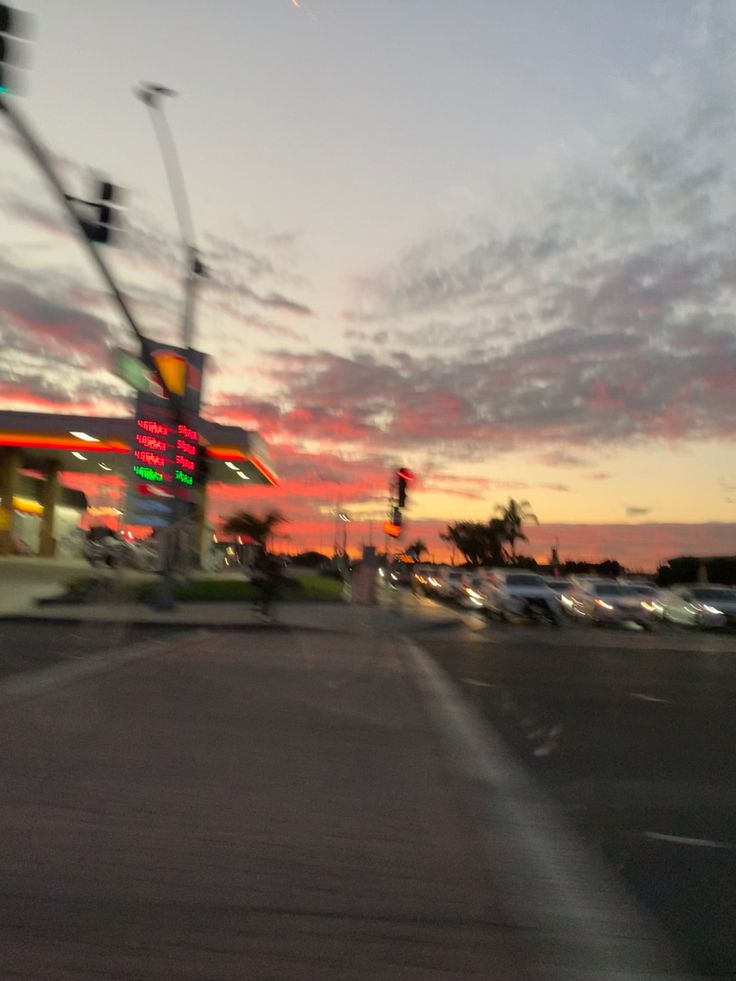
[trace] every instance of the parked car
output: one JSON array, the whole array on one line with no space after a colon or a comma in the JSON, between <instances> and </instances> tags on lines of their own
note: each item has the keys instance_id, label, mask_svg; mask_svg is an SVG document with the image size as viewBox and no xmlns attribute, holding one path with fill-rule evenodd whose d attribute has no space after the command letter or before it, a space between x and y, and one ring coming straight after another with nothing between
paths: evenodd
<instances>
[{"instance_id":1,"label":"parked car","mask_svg":"<svg viewBox=\"0 0 736 981\"><path fill-rule=\"evenodd\" d=\"M462 591L464 570L454 567L438 567L427 578L427 584L428 592L444 599L456 599Z\"/></svg>"},{"instance_id":2,"label":"parked car","mask_svg":"<svg viewBox=\"0 0 736 981\"><path fill-rule=\"evenodd\" d=\"M562 623L562 615L556 593L549 586L545 578L536 573L506 569L493 569L486 578L485 606L490 613L502 618L525 617L537 620L541 619L558 624Z\"/></svg>"},{"instance_id":3,"label":"parked car","mask_svg":"<svg viewBox=\"0 0 736 981\"><path fill-rule=\"evenodd\" d=\"M707 584L694 584L690 585L675 586L668 590L660 591L657 599L653 601L655 614L665 621L687 625L708 628L717 628L736 622L736 590L723 586Z\"/></svg>"},{"instance_id":4,"label":"parked car","mask_svg":"<svg viewBox=\"0 0 736 981\"><path fill-rule=\"evenodd\" d=\"M458 602L464 607L474 609L481 609L486 607L487 594L488 590L488 579L487 574L481 571L475 571L467 574L463 579L461 592L458 598Z\"/></svg>"},{"instance_id":5,"label":"parked car","mask_svg":"<svg viewBox=\"0 0 736 981\"><path fill-rule=\"evenodd\" d=\"M156 551L152 544L144 543L134 543L110 529L102 528L92 528L83 547L84 558L93 566L104 565L111 568L130 568L142 571L154 570L156 559Z\"/></svg>"},{"instance_id":6,"label":"parked car","mask_svg":"<svg viewBox=\"0 0 736 981\"><path fill-rule=\"evenodd\" d=\"M656 599L660 592L660 588L653 583L637 580L632 580L621 578L616 580L622 584L631 586L641 598L651 602Z\"/></svg>"},{"instance_id":7,"label":"parked car","mask_svg":"<svg viewBox=\"0 0 736 981\"><path fill-rule=\"evenodd\" d=\"M634 585L613 580L600 580L572 577L573 588L562 595L562 604L569 614L574 617L598 623L633 623L646 628L651 628L654 618L654 611L651 603L642 597Z\"/></svg>"},{"instance_id":8,"label":"parked car","mask_svg":"<svg viewBox=\"0 0 736 981\"><path fill-rule=\"evenodd\" d=\"M545 582L548 586L556 595L559 603L561 602L562 596L573 588L572 582L569 578L553 577L545 578Z\"/></svg>"}]
</instances>

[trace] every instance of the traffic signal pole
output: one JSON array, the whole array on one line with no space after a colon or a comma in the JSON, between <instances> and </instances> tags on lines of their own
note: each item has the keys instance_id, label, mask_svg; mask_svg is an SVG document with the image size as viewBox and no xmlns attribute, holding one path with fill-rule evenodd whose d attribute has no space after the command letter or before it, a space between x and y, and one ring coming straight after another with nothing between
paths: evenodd
<instances>
[{"instance_id":1,"label":"traffic signal pole","mask_svg":"<svg viewBox=\"0 0 736 981\"><path fill-rule=\"evenodd\" d=\"M76 209L72 198L66 193L43 145L19 111L0 94L0 109L43 174L60 204L76 229L93 263L104 281L124 318L140 344L142 360L155 374L172 408L174 423L177 427L183 416L183 406L180 397L171 390L161 375L153 358L153 343L141 331L95 242L90 239L85 221ZM172 538L170 526L166 531L162 560L161 576L156 604L159 609L171 609L174 605L174 598L171 563Z\"/></svg>"},{"instance_id":2,"label":"traffic signal pole","mask_svg":"<svg viewBox=\"0 0 736 981\"><path fill-rule=\"evenodd\" d=\"M22 13L0 2L0 113L4 115L24 146L43 174L62 207L79 233L89 255L128 325L140 344L141 360L157 379L170 406L176 432L185 419L184 399L172 391L153 358L154 343L142 333L97 246L109 240L111 209L115 188L105 181L96 202L81 202L98 208L99 219L96 223L85 219L76 206L79 202L66 193L45 148L21 113L6 100L5 93L10 91L5 82L5 70L14 63L7 50L6 35L24 39ZM185 345L190 349L193 326L193 311L196 289L196 277L205 273L192 244L193 233L183 181L174 146L169 132L167 164L180 223L186 240L188 267L184 314ZM172 572L173 529L177 515L171 512L163 543L157 604L161 609L174 606Z\"/></svg>"},{"instance_id":3,"label":"traffic signal pole","mask_svg":"<svg viewBox=\"0 0 736 981\"><path fill-rule=\"evenodd\" d=\"M17 109L12 107L6 98L0 95L0 110L5 116L44 175L61 205L77 229L90 257L109 289L127 323L140 343L143 358L149 368L157 370L150 355L150 343L140 330L125 300L95 244L89 239L83 219L74 206L73 201L66 193L52 165L45 149ZM163 383L168 396L172 395Z\"/></svg>"}]
</instances>

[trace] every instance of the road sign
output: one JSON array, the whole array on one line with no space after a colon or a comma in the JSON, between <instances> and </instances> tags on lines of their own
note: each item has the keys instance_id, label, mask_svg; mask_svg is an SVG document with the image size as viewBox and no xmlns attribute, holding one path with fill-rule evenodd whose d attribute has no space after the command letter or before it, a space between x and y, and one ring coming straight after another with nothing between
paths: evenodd
<instances>
[{"instance_id":1,"label":"road sign","mask_svg":"<svg viewBox=\"0 0 736 981\"><path fill-rule=\"evenodd\" d=\"M164 394L153 373L136 355L116 347L113 352L115 373L132 387L140 392L162 396Z\"/></svg>"}]
</instances>

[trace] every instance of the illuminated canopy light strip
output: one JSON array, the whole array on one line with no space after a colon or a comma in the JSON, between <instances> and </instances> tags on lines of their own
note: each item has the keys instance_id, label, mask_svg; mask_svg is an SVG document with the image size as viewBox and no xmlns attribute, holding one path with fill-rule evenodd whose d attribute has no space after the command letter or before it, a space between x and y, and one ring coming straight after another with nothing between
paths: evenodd
<instances>
[{"instance_id":1,"label":"illuminated canopy light strip","mask_svg":"<svg viewBox=\"0 0 736 981\"><path fill-rule=\"evenodd\" d=\"M246 461L247 457L241 450L231 447L224 447L208 446L206 449L206 455L214 459L221 460Z\"/></svg>"},{"instance_id":2,"label":"illuminated canopy light strip","mask_svg":"<svg viewBox=\"0 0 736 981\"><path fill-rule=\"evenodd\" d=\"M252 456L248 456L247 461L250 463L265 477L268 482L274 486L278 486L278 482L275 475L268 470L259 460Z\"/></svg>"},{"instance_id":3,"label":"illuminated canopy light strip","mask_svg":"<svg viewBox=\"0 0 736 981\"><path fill-rule=\"evenodd\" d=\"M253 455L247 455L241 450L235 447L219 446L209 446L205 448L206 456L213 459L226 462L231 461L237 464L250 463L265 478L267 482L274 486L278 486L278 481L274 474Z\"/></svg>"},{"instance_id":4,"label":"illuminated canopy light strip","mask_svg":"<svg viewBox=\"0 0 736 981\"><path fill-rule=\"evenodd\" d=\"M128 445L120 441L101 441L92 443L64 436L10 433L0 433L0 445L30 449L38 449L81 450L91 453L100 452L129 453Z\"/></svg>"}]
</instances>

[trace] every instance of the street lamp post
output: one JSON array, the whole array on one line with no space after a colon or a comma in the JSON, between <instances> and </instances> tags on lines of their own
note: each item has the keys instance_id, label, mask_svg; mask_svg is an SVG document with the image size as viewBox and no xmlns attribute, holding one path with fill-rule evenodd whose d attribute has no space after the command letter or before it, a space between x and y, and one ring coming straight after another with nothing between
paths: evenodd
<instances>
[{"instance_id":1,"label":"street lamp post","mask_svg":"<svg viewBox=\"0 0 736 981\"><path fill-rule=\"evenodd\" d=\"M182 338L184 347L191 348L194 334L194 312L199 279L206 276L206 270L200 259L196 245L192 215L180 160L163 105L163 98L175 97L177 93L165 86L149 83L144 83L134 92L149 110L168 181L186 260L186 273L182 319Z\"/></svg>"},{"instance_id":2,"label":"street lamp post","mask_svg":"<svg viewBox=\"0 0 736 981\"><path fill-rule=\"evenodd\" d=\"M343 536L342 551L344 556L347 557L347 539L348 525L351 521L350 516L344 512L339 512L339 518L343 523Z\"/></svg>"}]
</instances>

